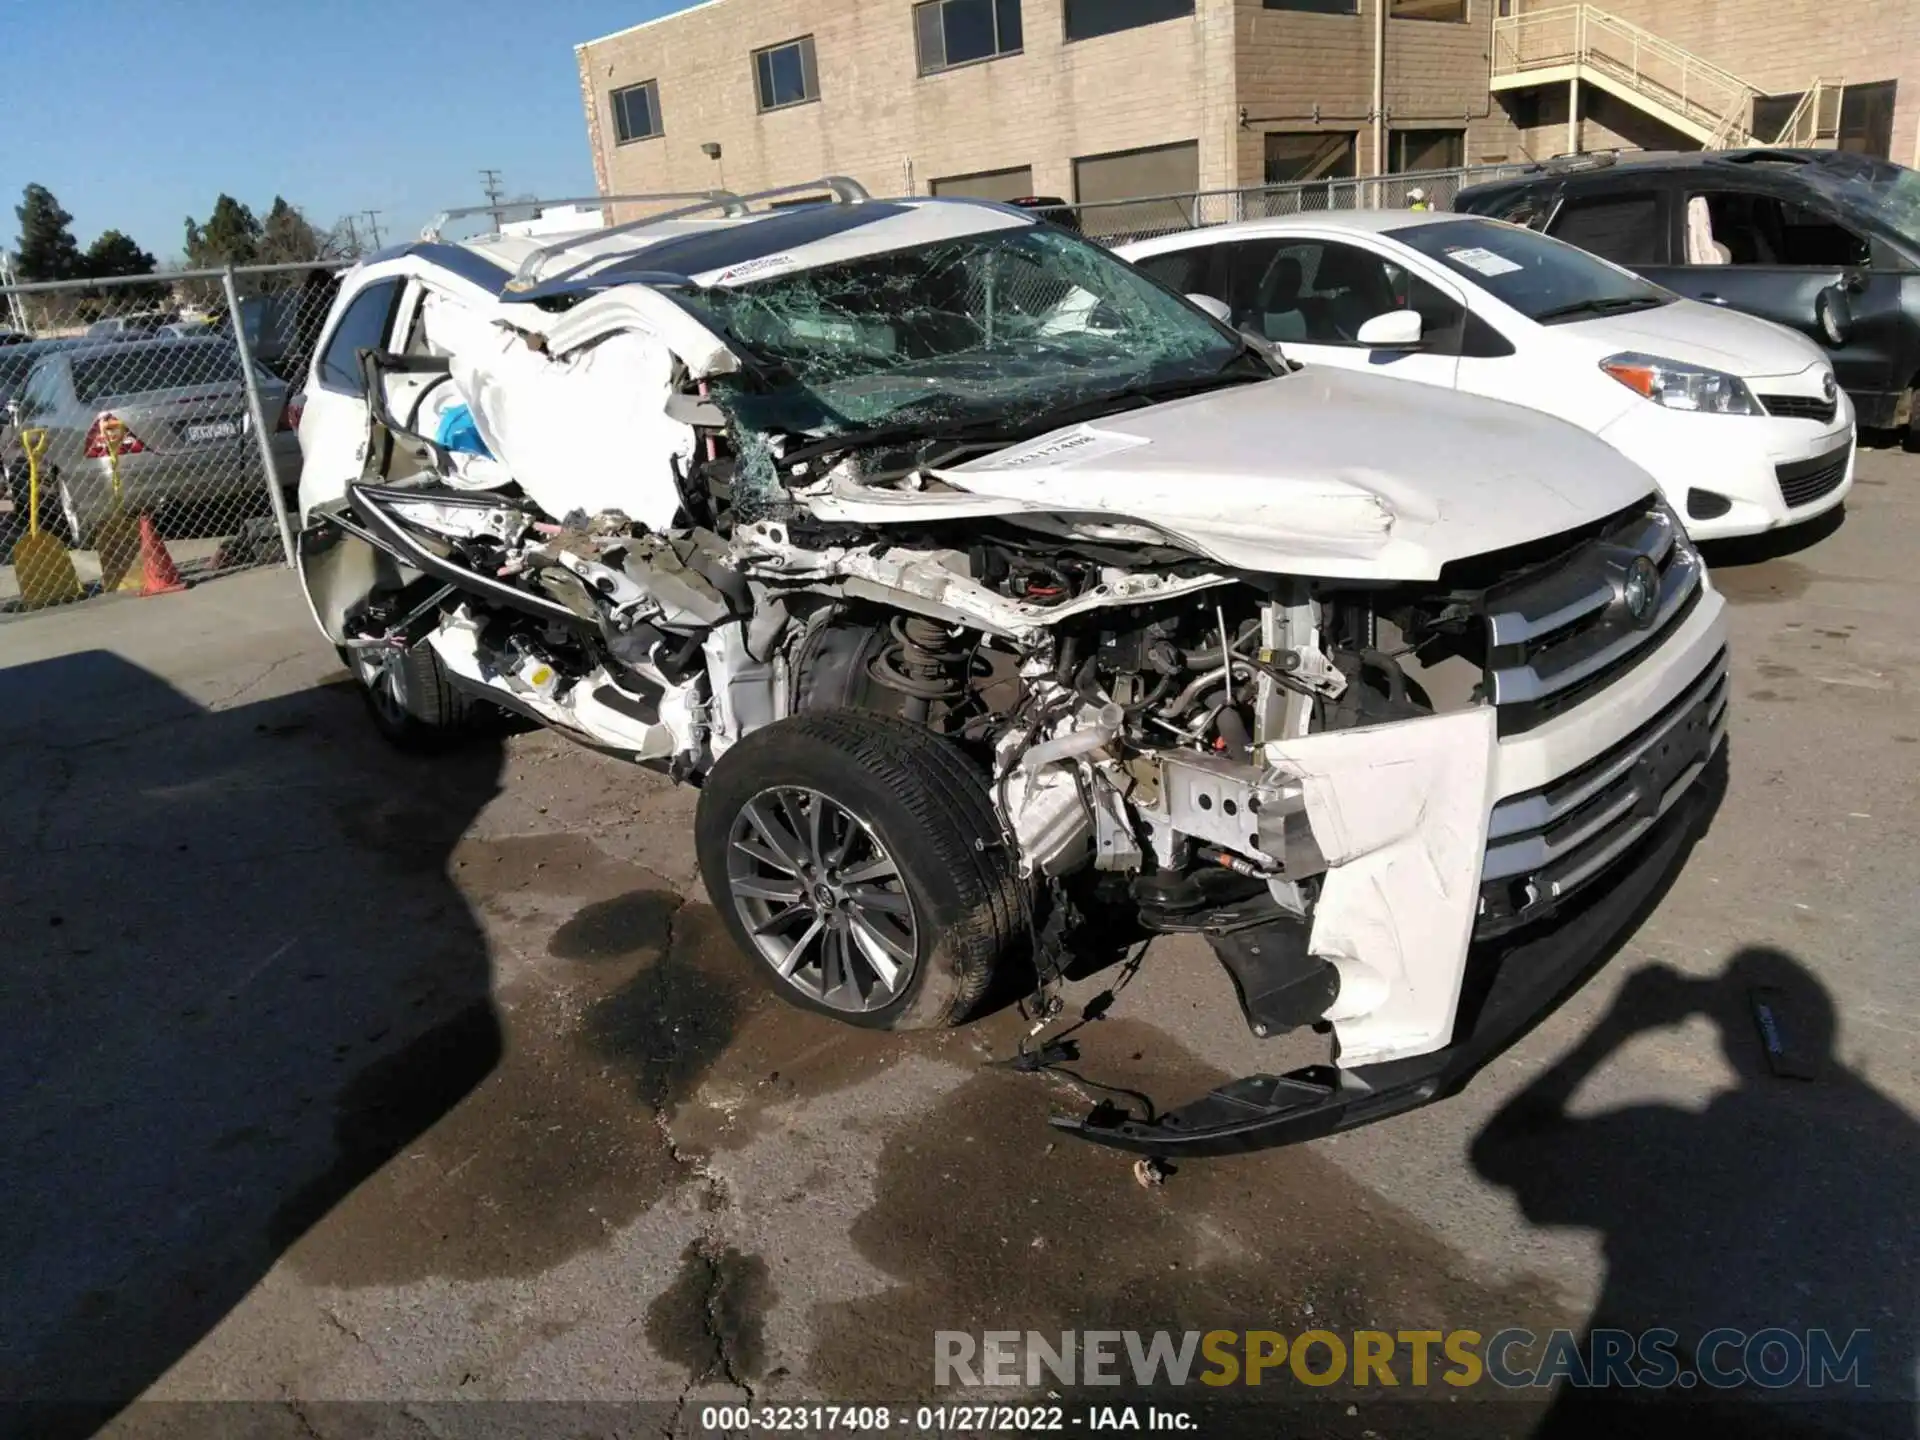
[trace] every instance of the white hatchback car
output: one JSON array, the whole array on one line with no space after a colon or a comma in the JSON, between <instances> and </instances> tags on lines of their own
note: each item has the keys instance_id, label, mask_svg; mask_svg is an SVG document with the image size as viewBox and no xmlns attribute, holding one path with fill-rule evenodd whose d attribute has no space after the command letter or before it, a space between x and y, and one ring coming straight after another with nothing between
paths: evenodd
<instances>
[{"instance_id":1,"label":"white hatchback car","mask_svg":"<svg viewBox=\"0 0 1920 1440\"><path fill-rule=\"evenodd\" d=\"M1453 214L1358 210L1254 221L1136 242L1118 252L1179 292L1221 301L1235 325L1273 341L1300 362L1389 375L1518 403L1560 417L1602 438L1651 473L1697 540L1749 535L1810 519L1841 504L1853 481L1855 416L1822 351L1808 339L1773 323L1678 297L1584 251L1505 222Z\"/></svg>"}]
</instances>

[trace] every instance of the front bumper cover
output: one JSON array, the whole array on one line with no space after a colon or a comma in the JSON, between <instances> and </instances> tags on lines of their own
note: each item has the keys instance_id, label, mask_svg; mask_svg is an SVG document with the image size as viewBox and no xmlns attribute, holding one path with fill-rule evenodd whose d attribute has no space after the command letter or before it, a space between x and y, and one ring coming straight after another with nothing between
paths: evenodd
<instances>
[{"instance_id":1,"label":"front bumper cover","mask_svg":"<svg viewBox=\"0 0 1920 1440\"><path fill-rule=\"evenodd\" d=\"M1351 1129L1452 1096L1602 965L1662 894L1723 793L1726 750L1722 745L1704 772L1673 804L1636 850L1580 904L1563 910L1548 926L1478 945L1471 951L1453 1044L1427 1055L1350 1069L1329 1065L1308 1066L1279 1076L1257 1075L1231 1081L1198 1099L1146 1122L1101 1109L1083 1118L1052 1116L1053 1126L1099 1144L1159 1157L1214 1156L1277 1147Z\"/></svg>"}]
</instances>

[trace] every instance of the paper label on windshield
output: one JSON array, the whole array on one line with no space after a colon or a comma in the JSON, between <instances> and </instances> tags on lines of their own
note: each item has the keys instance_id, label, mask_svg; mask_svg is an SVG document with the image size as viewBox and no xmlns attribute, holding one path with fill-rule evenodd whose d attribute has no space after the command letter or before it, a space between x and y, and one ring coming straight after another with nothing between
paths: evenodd
<instances>
[{"instance_id":1,"label":"paper label on windshield","mask_svg":"<svg viewBox=\"0 0 1920 1440\"><path fill-rule=\"evenodd\" d=\"M779 253L760 257L737 264L713 276L707 283L716 286L733 286L759 279L764 279L797 268L798 262L791 253Z\"/></svg>"},{"instance_id":2,"label":"paper label on windshield","mask_svg":"<svg viewBox=\"0 0 1920 1440\"><path fill-rule=\"evenodd\" d=\"M1481 247L1446 249L1448 257L1484 276L1493 277L1515 272L1523 269L1521 265Z\"/></svg>"},{"instance_id":3,"label":"paper label on windshield","mask_svg":"<svg viewBox=\"0 0 1920 1440\"><path fill-rule=\"evenodd\" d=\"M1080 463L1150 443L1143 437L1103 431L1084 425L1003 450L962 468L970 470L1019 470L1054 467Z\"/></svg>"}]
</instances>

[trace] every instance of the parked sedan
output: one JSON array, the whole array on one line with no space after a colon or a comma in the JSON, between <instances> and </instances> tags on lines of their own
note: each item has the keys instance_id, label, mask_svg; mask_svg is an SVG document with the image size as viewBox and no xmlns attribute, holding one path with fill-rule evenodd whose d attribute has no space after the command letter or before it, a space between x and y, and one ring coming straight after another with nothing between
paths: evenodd
<instances>
[{"instance_id":1,"label":"parked sedan","mask_svg":"<svg viewBox=\"0 0 1920 1440\"><path fill-rule=\"evenodd\" d=\"M1212 296L1224 303L1233 324L1279 344L1290 359L1381 374L1515 402L1560 417L1596 434L1653 475L1696 539L1749 535L1809 519L1841 504L1853 481L1854 413L1820 347L1779 325L1680 298L1606 261L1518 226L1476 217L1429 212L1330 212L1181 233L1122 247L1120 253L1181 293Z\"/></svg>"},{"instance_id":2,"label":"parked sedan","mask_svg":"<svg viewBox=\"0 0 1920 1440\"><path fill-rule=\"evenodd\" d=\"M252 430L238 354L231 344L221 339L170 339L87 346L46 355L34 366L14 404L18 422L7 438L9 472L18 470L21 425L49 431L42 481L42 519L76 548L88 548L99 523L113 509L110 450L116 420L121 428L117 469L128 510L168 508L223 516L267 503L260 453ZM300 454L285 383L257 370L263 408L277 425L271 444L281 485L290 491L298 485Z\"/></svg>"}]
</instances>

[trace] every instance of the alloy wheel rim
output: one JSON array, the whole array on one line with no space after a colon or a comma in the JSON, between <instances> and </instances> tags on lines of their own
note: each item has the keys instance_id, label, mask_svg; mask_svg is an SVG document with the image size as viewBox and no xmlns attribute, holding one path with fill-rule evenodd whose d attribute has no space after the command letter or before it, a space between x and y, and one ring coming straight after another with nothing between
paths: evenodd
<instances>
[{"instance_id":1,"label":"alloy wheel rim","mask_svg":"<svg viewBox=\"0 0 1920 1440\"><path fill-rule=\"evenodd\" d=\"M408 717L406 682L401 651L363 649L356 652L355 663L358 676L383 718L395 725L401 725Z\"/></svg>"},{"instance_id":2,"label":"alloy wheel rim","mask_svg":"<svg viewBox=\"0 0 1920 1440\"><path fill-rule=\"evenodd\" d=\"M918 918L897 863L871 827L844 804L810 788L783 786L759 791L737 813L728 839L727 860L731 901L756 949L782 981L815 1002L846 1013L869 1013L883 1008L904 994L918 968Z\"/></svg>"}]
</instances>

